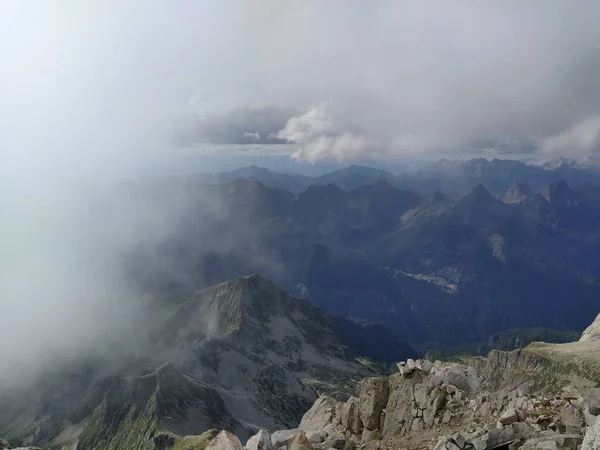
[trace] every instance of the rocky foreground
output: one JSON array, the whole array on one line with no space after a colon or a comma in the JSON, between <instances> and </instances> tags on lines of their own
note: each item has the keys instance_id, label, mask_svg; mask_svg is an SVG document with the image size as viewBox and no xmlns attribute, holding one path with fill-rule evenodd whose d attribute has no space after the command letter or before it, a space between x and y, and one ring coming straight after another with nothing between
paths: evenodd
<instances>
[{"instance_id":1,"label":"rocky foreground","mask_svg":"<svg viewBox=\"0 0 600 450\"><path fill-rule=\"evenodd\" d=\"M449 363L409 360L398 365L399 372L388 377L366 378L359 383L358 396L340 401L325 395L320 397L306 414L296 429L280 430L270 434L263 430L250 439L243 448L251 450L410 449L459 450L552 450L557 449L580 450L600 450L600 392L597 387L600 372L598 361L600 320L596 320L579 343L555 345L539 343L522 350L511 352L492 351L487 358L472 358L460 363ZM235 437L224 432L207 445L210 450L240 450L243 446Z\"/></svg>"},{"instance_id":2,"label":"rocky foreground","mask_svg":"<svg viewBox=\"0 0 600 450\"><path fill-rule=\"evenodd\" d=\"M500 449L515 450L600 449L600 422L595 419L600 413L600 392L592 381L568 369L562 370L550 359L543 359L526 349L508 353L495 351L486 358L474 358L461 363L447 363L409 360L398 365L399 372L387 377L366 378L359 382L358 396L342 401L323 394L303 417L297 428L271 432L261 430L243 445L236 436L228 431L211 430L199 436L190 436L178 441L168 433L158 433L153 436L153 448L160 450L174 449L181 450L330 450L379 449L489 450Z\"/></svg>"},{"instance_id":3,"label":"rocky foreground","mask_svg":"<svg viewBox=\"0 0 600 450\"><path fill-rule=\"evenodd\" d=\"M420 450L556 450L600 450L600 391L597 384L600 379L600 318L585 332L581 342L566 344L534 344L524 349L511 352L493 351L485 358L470 358L460 362L408 361L398 364L398 372L388 377L365 378L358 383L357 395L344 398L321 395L302 419L297 428L272 431L260 430L243 444L237 436L229 431L210 430L201 435L183 437L158 429L131 448L162 450L354 450L358 449L375 450L401 449ZM9 448L7 442L0 440L0 449ZM110 440L104 448L114 448Z\"/></svg>"},{"instance_id":4,"label":"rocky foreground","mask_svg":"<svg viewBox=\"0 0 600 450\"><path fill-rule=\"evenodd\" d=\"M485 360L474 360L466 364L447 364L424 361L410 361L400 367L400 372L387 378L366 378L359 383L359 395L342 402L323 395L304 416L297 429L277 431L270 435L262 430L245 445L246 450L285 449L289 450L368 449L431 449L440 450L545 449L563 449L576 450L582 447L587 432L584 449L600 449L593 427L600 412L600 394L595 387L580 382L578 388L571 384L560 386L541 386L536 376L549 369L541 366L542 362L519 351L508 354L494 352ZM503 359L504 374L498 374L504 379L496 380L488 377L499 358ZM214 447L222 441L209 444L209 449L242 448L236 442L228 447ZM542 395L543 391L554 391L554 395Z\"/></svg>"}]
</instances>

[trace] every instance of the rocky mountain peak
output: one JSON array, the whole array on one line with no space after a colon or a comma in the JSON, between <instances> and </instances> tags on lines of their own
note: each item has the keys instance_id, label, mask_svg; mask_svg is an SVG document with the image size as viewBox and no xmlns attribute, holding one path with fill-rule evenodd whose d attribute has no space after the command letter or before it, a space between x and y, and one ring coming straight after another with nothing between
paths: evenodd
<instances>
[{"instance_id":1,"label":"rocky mountain peak","mask_svg":"<svg viewBox=\"0 0 600 450\"><path fill-rule=\"evenodd\" d=\"M486 208L492 205L499 204L501 203L481 184L477 184L471 191L459 199L458 204L469 209L478 211L482 208Z\"/></svg>"},{"instance_id":2,"label":"rocky mountain peak","mask_svg":"<svg viewBox=\"0 0 600 450\"><path fill-rule=\"evenodd\" d=\"M571 204L574 200L574 193L568 185L564 180L560 180L544 187L541 192L542 196L550 203Z\"/></svg>"},{"instance_id":3,"label":"rocky mountain peak","mask_svg":"<svg viewBox=\"0 0 600 450\"><path fill-rule=\"evenodd\" d=\"M518 182L500 196L500 200L505 203L521 203L527 199L532 198L535 194L527 184Z\"/></svg>"},{"instance_id":4,"label":"rocky mountain peak","mask_svg":"<svg viewBox=\"0 0 600 450\"><path fill-rule=\"evenodd\" d=\"M207 336L213 338L222 338L246 331L248 327L255 328L251 323L258 322L266 326L274 316L284 316L292 313L297 307L292 297L272 283L255 273L249 276L242 277L213 286L197 293L188 300L180 312L178 316L199 330L204 330Z\"/></svg>"}]
</instances>

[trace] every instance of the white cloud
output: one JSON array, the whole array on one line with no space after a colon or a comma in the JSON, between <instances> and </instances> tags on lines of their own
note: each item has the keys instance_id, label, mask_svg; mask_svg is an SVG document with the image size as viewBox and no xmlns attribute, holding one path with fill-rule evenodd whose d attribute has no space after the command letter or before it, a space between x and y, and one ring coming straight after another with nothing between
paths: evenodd
<instances>
[{"instance_id":1,"label":"white cloud","mask_svg":"<svg viewBox=\"0 0 600 450\"><path fill-rule=\"evenodd\" d=\"M585 120L555 135L548 138L543 141L541 147L544 153L552 156L571 155L577 156L598 155L600 152L600 117L594 117Z\"/></svg>"}]
</instances>

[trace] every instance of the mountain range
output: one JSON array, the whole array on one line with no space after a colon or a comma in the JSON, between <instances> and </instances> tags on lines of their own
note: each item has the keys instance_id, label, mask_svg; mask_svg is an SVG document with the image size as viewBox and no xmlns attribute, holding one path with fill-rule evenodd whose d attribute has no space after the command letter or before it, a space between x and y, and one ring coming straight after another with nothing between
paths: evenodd
<instances>
[{"instance_id":1,"label":"mountain range","mask_svg":"<svg viewBox=\"0 0 600 450\"><path fill-rule=\"evenodd\" d=\"M214 184L195 177L154 180L130 188L136 205L147 204L170 218L177 232L140 249L130 263L135 277L149 289L161 292L181 292L259 271L293 294L302 297L335 316L385 324L397 337L423 351L429 348L447 349L469 343L484 343L491 335L513 328L543 327L560 331L581 331L597 311L600 288L600 188L585 181L598 175L594 170L566 167L557 172L516 162L475 160L462 164L442 163L445 172L450 167L482 175L468 179L468 184L478 180L465 194L456 195L466 184L465 178L447 193L431 187L424 191L412 191L380 178L368 185L365 180L381 171L356 167L334 173L333 180L346 173L345 185L358 187L347 190L335 184L312 184L297 194L268 186L250 177ZM550 179L558 174L575 173L581 175L574 187L561 179L540 186L542 178ZM512 180L530 173L535 173L534 182ZM497 194L484 185L494 178ZM161 260L159 268L147 262Z\"/></svg>"},{"instance_id":2,"label":"mountain range","mask_svg":"<svg viewBox=\"0 0 600 450\"><path fill-rule=\"evenodd\" d=\"M202 174L199 178L212 183L228 183L238 179L253 179L260 182L266 186L286 190L296 194L313 185L335 185L345 190L352 190L381 181L401 189L411 190L420 194L430 194L438 190L453 195L459 195L467 192L477 184L483 184L493 195L498 195L517 183L526 182L535 190L539 190L546 185L562 179L576 188L585 183L600 184L600 168L595 161L577 161L562 159L543 163L496 159L475 158L470 160L441 160L425 169L408 171L398 174L377 168L357 165L353 165L319 176L309 176L292 173L280 173L254 165L227 172L212 174Z\"/></svg>"},{"instance_id":3,"label":"mountain range","mask_svg":"<svg viewBox=\"0 0 600 450\"><path fill-rule=\"evenodd\" d=\"M390 364L425 354L446 358L460 352L485 353L496 348L511 350L540 340L566 343L576 338L598 313L600 293L600 190L595 169L568 165L537 167L518 162L475 160L462 163L442 162L429 172L398 175L356 165L316 179L252 169L231 175L144 178L126 181L106 196L90 199L91 218L99 223L113 224L142 236L123 251L123 270L148 300L138 324L132 324L130 335L116 337L114 346L96 355L78 355L66 366L54 367L35 377L35 382L0 391L0 433L12 445L86 449L204 449L215 436L214 429L225 429L244 440L260 429L294 428L319 395L326 394L337 407L351 408L360 378L388 374ZM470 384L472 370L491 383L508 363L530 371L530 356L493 354L488 360L473 359L473 369L461 368ZM575 346L549 347L533 343L528 353L558 352ZM586 383L596 375L596 344L591 364L584 366ZM580 370L560 359L560 370ZM505 413L504 397L499 394L498 412ZM588 355L590 345L583 343L576 348Z\"/></svg>"}]
</instances>

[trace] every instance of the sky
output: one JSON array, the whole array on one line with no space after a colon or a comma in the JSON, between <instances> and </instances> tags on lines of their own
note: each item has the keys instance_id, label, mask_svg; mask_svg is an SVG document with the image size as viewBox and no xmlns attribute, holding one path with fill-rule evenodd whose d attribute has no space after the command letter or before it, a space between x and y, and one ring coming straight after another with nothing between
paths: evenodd
<instances>
[{"instance_id":1,"label":"sky","mask_svg":"<svg viewBox=\"0 0 600 450\"><path fill-rule=\"evenodd\" d=\"M366 157L399 158L458 153L492 154L527 153L541 158L590 155L598 150L600 122L600 28L600 4L593 0L546 0L490 2L452 1L291 1L261 0L96 2L7 0L1 4L2 38L0 49L4 61L0 84L4 88L0 139L14 145L36 148L34 159L49 157L70 164L76 152L80 162L126 155L136 164L159 151L177 152L181 148L204 144L296 144L280 151L300 161L315 162L333 158L345 163Z\"/></svg>"},{"instance_id":2,"label":"sky","mask_svg":"<svg viewBox=\"0 0 600 450\"><path fill-rule=\"evenodd\" d=\"M170 158L206 149L244 165L243 155L280 157L297 164L348 164L356 161L422 159L440 155L524 155L531 158L586 157L597 153L600 146L600 3L596 0L465 1L337 0L142 0L87 2L72 0L4 0L0 2L0 240L0 295L3 336L19 336L18 340L0 338L0 378L21 373L37 361L78 352L100 339L114 337L114 330L128 328L132 315L123 310L122 299L137 296L122 275L122 255L144 239L170 233L169 225L143 211L127 211L128 216L98 218L88 201L100 192L105 201L115 181ZM140 217L154 226L140 227ZM196 171L211 170L199 163Z\"/></svg>"}]
</instances>

